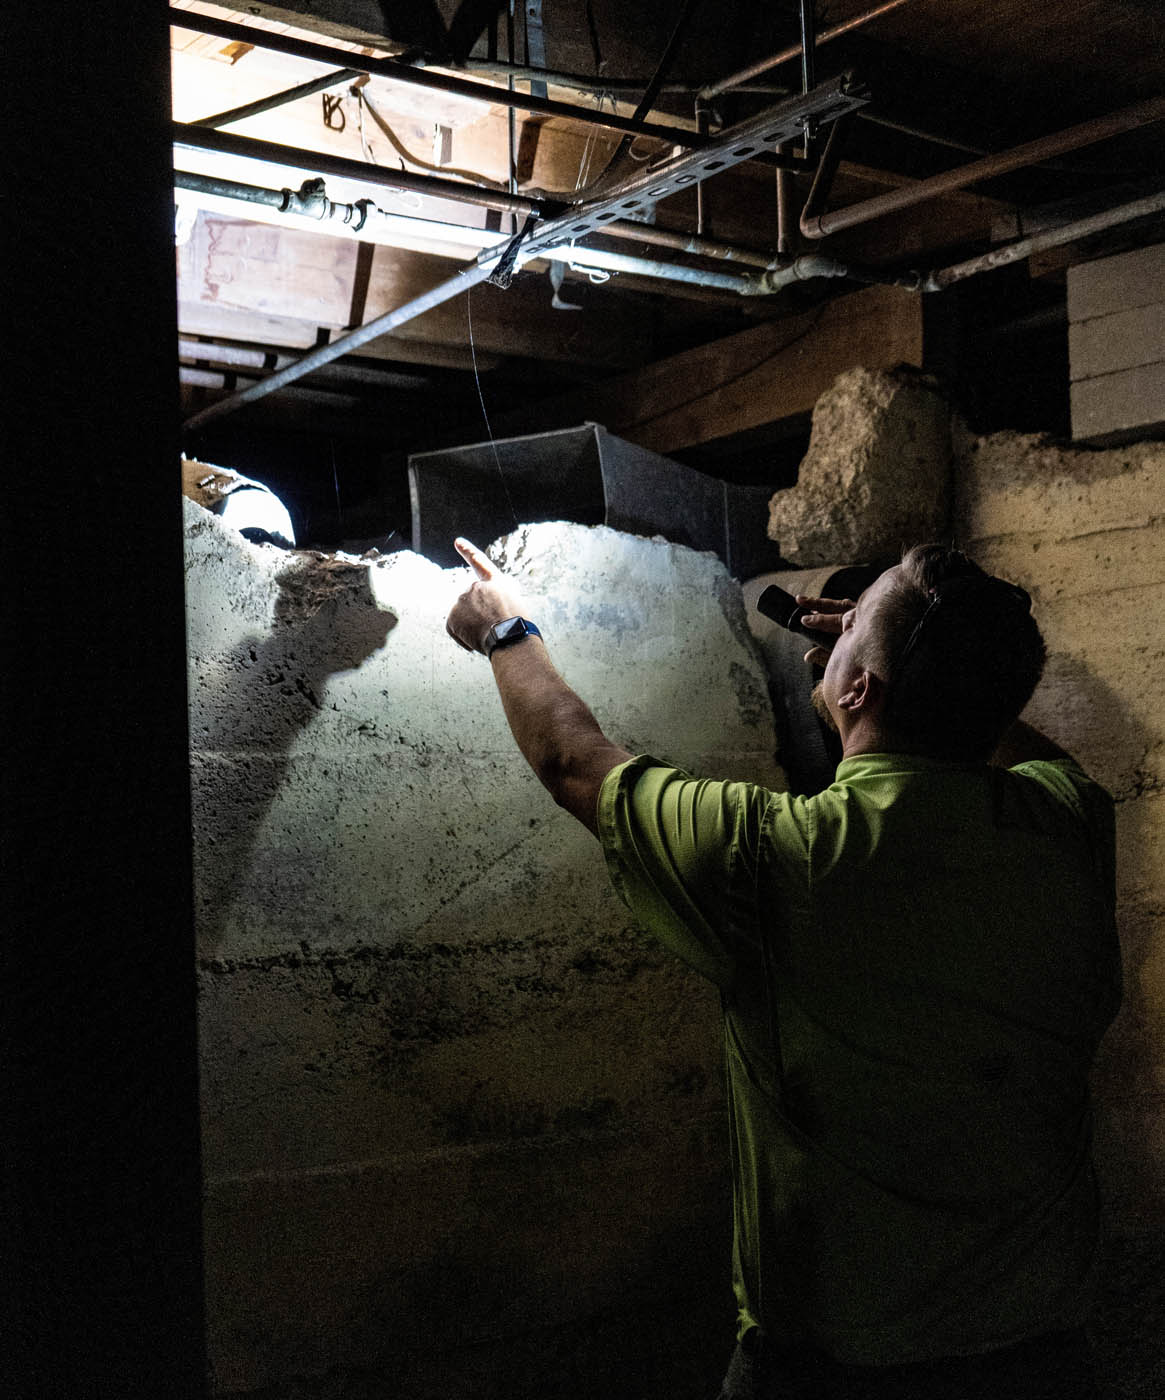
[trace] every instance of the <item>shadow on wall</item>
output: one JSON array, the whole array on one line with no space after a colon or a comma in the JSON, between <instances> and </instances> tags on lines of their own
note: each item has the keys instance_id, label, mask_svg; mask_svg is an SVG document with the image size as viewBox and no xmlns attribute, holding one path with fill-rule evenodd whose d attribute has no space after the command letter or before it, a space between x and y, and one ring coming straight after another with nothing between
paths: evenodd
<instances>
[{"instance_id":1,"label":"shadow on wall","mask_svg":"<svg viewBox=\"0 0 1165 1400\"><path fill-rule=\"evenodd\" d=\"M192 697L192 780L195 828L196 919L201 955L210 957L219 950L241 881L250 869L258 832L287 775L296 738L325 708L328 677L358 668L383 645L398 619L378 604L371 589L368 565L296 557L275 579L279 589L269 636L244 638L225 655L215 658L218 675L211 678L204 666L198 674L198 686L215 687L210 694ZM257 871L257 878L279 883L278 870ZM221 774L222 764L235 769L231 776Z\"/></svg>"},{"instance_id":2,"label":"shadow on wall","mask_svg":"<svg viewBox=\"0 0 1165 1400\"><path fill-rule=\"evenodd\" d=\"M1140 803L1153 786L1147 762L1154 740L1118 692L1081 659L1061 653L1050 656L1046 674L1028 712L1033 722L1059 740L1113 795L1117 805L1118 928L1122 949L1124 992L1122 1009L1103 1041L1093 1077L1096 1118L1096 1159L1107 1223L1096 1317L1092 1332L1106 1398L1160 1396L1165 1379L1165 1235L1165 1200L1160 1163L1152 1154L1159 1138L1163 1096L1156 1087L1165 1044L1150 968L1158 915L1149 907L1136 875L1151 864L1153 835L1148 813Z\"/></svg>"}]
</instances>

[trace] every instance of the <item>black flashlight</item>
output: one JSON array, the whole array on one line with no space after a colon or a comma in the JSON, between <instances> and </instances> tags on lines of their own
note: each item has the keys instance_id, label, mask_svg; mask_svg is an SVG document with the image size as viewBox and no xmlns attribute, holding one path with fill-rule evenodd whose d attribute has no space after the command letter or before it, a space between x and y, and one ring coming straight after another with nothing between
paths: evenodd
<instances>
[{"instance_id":1,"label":"black flashlight","mask_svg":"<svg viewBox=\"0 0 1165 1400\"><path fill-rule=\"evenodd\" d=\"M824 635L803 625L803 619L810 610L797 603L796 598L776 585L769 585L760 593L755 606L760 613L781 626L791 631L799 631L815 640Z\"/></svg>"}]
</instances>

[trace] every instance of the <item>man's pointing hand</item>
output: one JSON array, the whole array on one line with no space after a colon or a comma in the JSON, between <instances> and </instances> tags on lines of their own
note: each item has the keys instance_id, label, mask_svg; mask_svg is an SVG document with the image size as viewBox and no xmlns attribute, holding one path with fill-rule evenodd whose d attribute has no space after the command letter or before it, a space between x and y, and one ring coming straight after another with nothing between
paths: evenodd
<instances>
[{"instance_id":1,"label":"man's pointing hand","mask_svg":"<svg viewBox=\"0 0 1165 1400\"><path fill-rule=\"evenodd\" d=\"M475 575L475 579L456 601L448 616L445 630L465 650L480 652L490 628L496 623L522 613L519 595L509 587L505 577L484 552L463 537L454 541L456 549Z\"/></svg>"}]
</instances>

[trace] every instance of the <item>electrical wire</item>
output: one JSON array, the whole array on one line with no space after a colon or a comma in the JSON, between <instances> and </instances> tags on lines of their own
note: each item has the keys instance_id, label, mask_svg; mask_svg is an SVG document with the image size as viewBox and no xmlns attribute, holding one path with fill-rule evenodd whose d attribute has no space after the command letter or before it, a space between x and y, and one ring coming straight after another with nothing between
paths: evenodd
<instances>
[{"instance_id":1,"label":"electrical wire","mask_svg":"<svg viewBox=\"0 0 1165 1400\"><path fill-rule=\"evenodd\" d=\"M685 0L657 66L632 115L632 121L641 121L650 112L688 24L700 0ZM635 138L625 133L603 170L595 180L581 192L587 196L612 178Z\"/></svg>"},{"instance_id":2,"label":"electrical wire","mask_svg":"<svg viewBox=\"0 0 1165 1400\"><path fill-rule=\"evenodd\" d=\"M472 322L471 302L473 289L471 287L466 294L466 307L469 345L471 353L471 359L477 391L484 421L499 478L514 522L514 529L518 528L520 524L514 503L503 470L496 442L488 416L476 356Z\"/></svg>"},{"instance_id":3,"label":"electrical wire","mask_svg":"<svg viewBox=\"0 0 1165 1400\"><path fill-rule=\"evenodd\" d=\"M369 114L399 156L410 164L422 170L462 179L495 191L506 191L509 187L507 182L497 181L468 170L441 165L420 158L407 149L383 117L359 88L353 88L352 92L361 108L366 106Z\"/></svg>"}]
</instances>

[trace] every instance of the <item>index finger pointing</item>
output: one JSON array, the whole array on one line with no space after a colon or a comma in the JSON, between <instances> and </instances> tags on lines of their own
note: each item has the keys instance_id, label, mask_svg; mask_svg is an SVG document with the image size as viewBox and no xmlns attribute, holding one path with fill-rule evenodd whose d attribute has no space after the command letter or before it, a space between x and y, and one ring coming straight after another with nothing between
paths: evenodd
<instances>
[{"instance_id":1,"label":"index finger pointing","mask_svg":"<svg viewBox=\"0 0 1165 1400\"><path fill-rule=\"evenodd\" d=\"M489 580L495 576L496 570L492 562L486 554L465 538L459 537L454 540L454 546L458 552L480 580Z\"/></svg>"}]
</instances>

